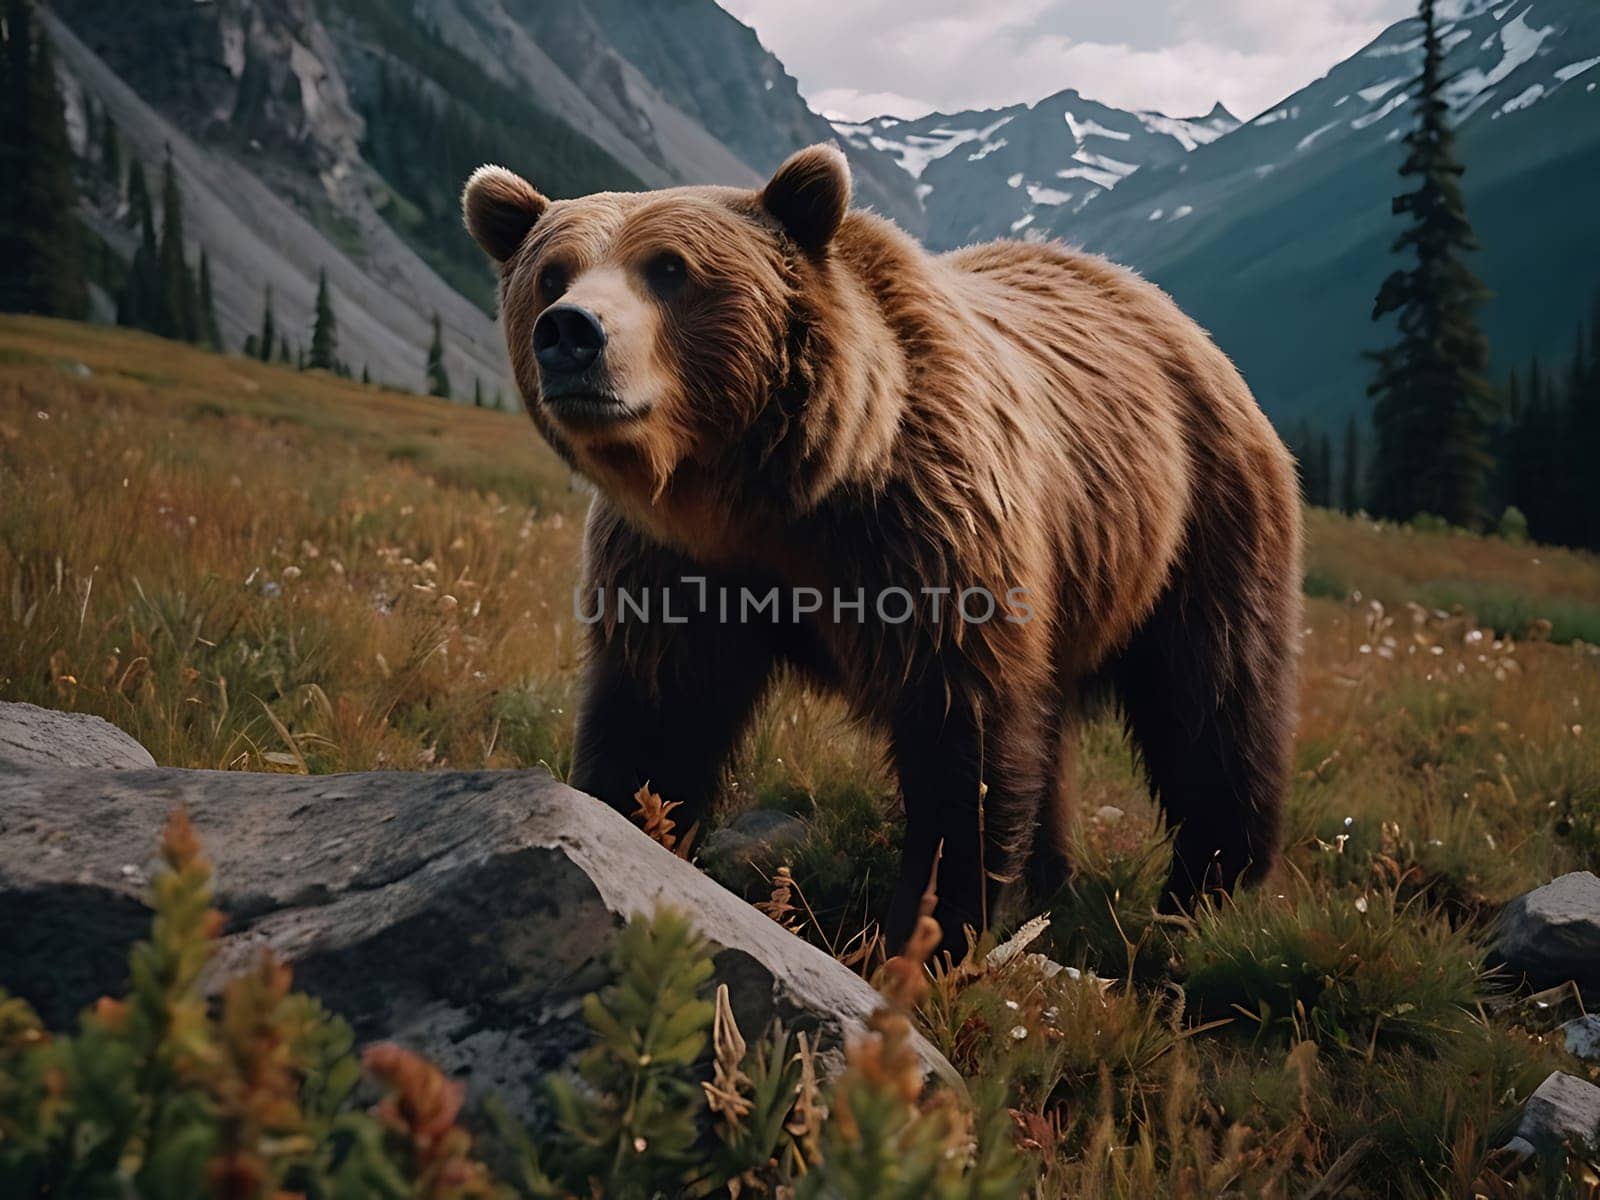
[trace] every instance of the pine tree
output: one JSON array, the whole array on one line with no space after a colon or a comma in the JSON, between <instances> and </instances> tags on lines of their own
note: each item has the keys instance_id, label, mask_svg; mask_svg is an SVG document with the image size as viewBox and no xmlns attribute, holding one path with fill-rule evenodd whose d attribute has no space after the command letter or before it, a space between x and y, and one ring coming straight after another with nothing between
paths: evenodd
<instances>
[{"instance_id":1,"label":"pine tree","mask_svg":"<svg viewBox=\"0 0 1600 1200\"><path fill-rule=\"evenodd\" d=\"M444 364L444 347L442 337L442 327L439 315L435 313L432 320L433 336L427 357L426 374L428 394L447 399L451 398L451 386L448 374Z\"/></svg>"},{"instance_id":2,"label":"pine tree","mask_svg":"<svg viewBox=\"0 0 1600 1200\"><path fill-rule=\"evenodd\" d=\"M130 226L139 227L147 218L153 223L152 205L149 193L146 174L141 161L135 157L130 168L127 184L127 194L128 206L127 221Z\"/></svg>"},{"instance_id":3,"label":"pine tree","mask_svg":"<svg viewBox=\"0 0 1600 1200\"><path fill-rule=\"evenodd\" d=\"M1463 260L1477 245L1466 216L1444 85L1444 48L1435 14L1435 0L1421 0L1424 63L1417 81L1417 125L1404 139L1408 152L1400 171L1402 178L1418 177L1418 187L1393 198L1393 213L1410 216L1410 224L1392 243L1396 254L1415 255L1415 266L1397 269L1382 283L1373 310L1374 321L1397 315L1398 341L1376 354L1377 370L1368 393L1376 398L1374 424L1377 434L1373 504L1379 515L1402 520L1427 511L1459 525L1479 525L1483 516L1483 491L1492 463L1487 447L1493 392L1483 377L1488 347L1475 313L1488 293Z\"/></svg>"},{"instance_id":4,"label":"pine tree","mask_svg":"<svg viewBox=\"0 0 1600 1200\"><path fill-rule=\"evenodd\" d=\"M311 368L333 370L336 365L337 332L325 268L320 272L315 307L314 326L308 363Z\"/></svg>"},{"instance_id":5,"label":"pine tree","mask_svg":"<svg viewBox=\"0 0 1600 1200\"><path fill-rule=\"evenodd\" d=\"M1360 429L1356 418L1352 416L1347 423L1345 434L1341 466L1342 471L1340 505L1344 513L1353 514L1361 510L1361 464Z\"/></svg>"},{"instance_id":6,"label":"pine tree","mask_svg":"<svg viewBox=\"0 0 1600 1200\"><path fill-rule=\"evenodd\" d=\"M1320 434L1317 447L1319 491L1315 503L1324 508L1332 508L1334 480L1332 460L1331 437L1326 430Z\"/></svg>"},{"instance_id":7,"label":"pine tree","mask_svg":"<svg viewBox=\"0 0 1600 1200\"><path fill-rule=\"evenodd\" d=\"M129 216L140 232L139 242L126 275L122 295L118 297L117 320L120 325L152 331L156 329L162 299L159 254L154 218L143 164L135 158L129 171Z\"/></svg>"},{"instance_id":8,"label":"pine tree","mask_svg":"<svg viewBox=\"0 0 1600 1200\"><path fill-rule=\"evenodd\" d=\"M0 309L80 318L87 310L88 296L72 151L49 38L34 24L32 0L7 0L4 27L3 77L0 81L0 223Z\"/></svg>"},{"instance_id":9,"label":"pine tree","mask_svg":"<svg viewBox=\"0 0 1600 1200\"><path fill-rule=\"evenodd\" d=\"M364 385L370 385L372 381L368 367L364 362L361 377L361 383Z\"/></svg>"},{"instance_id":10,"label":"pine tree","mask_svg":"<svg viewBox=\"0 0 1600 1200\"><path fill-rule=\"evenodd\" d=\"M194 342L199 335L194 277L185 261L181 195L170 146L164 166L162 230L159 253L162 304L156 331L164 336Z\"/></svg>"},{"instance_id":11,"label":"pine tree","mask_svg":"<svg viewBox=\"0 0 1600 1200\"><path fill-rule=\"evenodd\" d=\"M285 365L293 365L294 360L291 355L289 342L287 338L280 336L278 340L278 363Z\"/></svg>"},{"instance_id":12,"label":"pine tree","mask_svg":"<svg viewBox=\"0 0 1600 1200\"><path fill-rule=\"evenodd\" d=\"M484 398L481 381L481 377L475 377L474 384L473 406L477 408L484 408Z\"/></svg>"},{"instance_id":13,"label":"pine tree","mask_svg":"<svg viewBox=\"0 0 1600 1200\"><path fill-rule=\"evenodd\" d=\"M108 110L102 109L102 121L100 129L99 156L98 168L102 177L111 187L116 194L120 195L123 184L123 156L121 140L115 123Z\"/></svg>"},{"instance_id":14,"label":"pine tree","mask_svg":"<svg viewBox=\"0 0 1600 1200\"><path fill-rule=\"evenodd\" d=\"M276 334L271 285L267 285L265 291L263 321L259 339L259 355L262 362L272 362L276 339Z\"/></svg>"},{"instance_id":15,"label":"pine tree","mask_svg":"<svg viewBox=\"0 0 1600 1200\"><path fill-rule=\"evenodd\" d=\"M200 330L200 340L211 349L221 352L225 349L216 313L207 251L202 247L199 267L198 302Z\"/></svg>"},{"instance_id":16,"label":"pine tree","mask_svg":"<svg viewBox=\"0 0 1600 1200\"><path fill-rule=\"evenodd\" d=\"M260 359L259 340L257 334L251 333L246 336L242 350L245 357L252 359Z\"/></svg>"}]
</instances>

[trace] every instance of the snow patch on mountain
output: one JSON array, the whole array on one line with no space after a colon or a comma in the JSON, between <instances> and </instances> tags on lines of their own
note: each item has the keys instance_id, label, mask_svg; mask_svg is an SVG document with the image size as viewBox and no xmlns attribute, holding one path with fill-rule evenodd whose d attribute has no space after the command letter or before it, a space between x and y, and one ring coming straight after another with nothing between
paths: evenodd
<instances>
[{"instance_id":1,"label":"snow patch on mountain","mask_svg":"<svg viewBox=\"0 0 1600 1200\"><path fill-rule=\"evenodd\" d=\"M1199 146L1209 144L1238 127L1239 122L1228 114L1197 120L1171 118L1159 113L1139 111L1136 115L1146 130L1154 134L1163 134L1176 140L1186 152L1195 150Z\"/></svg>"},{"instance_id":2,"label":"snow patch on mountain","mask_svg":"<svg viewBox=\"0 0 1600 1200\"><path fill-rule=\"evenodd\" d=\"M985 143L996 132L1012 120L1009 115L981 128L952 128L946 125L937 126L926 133L909 133L901 140L884 136L884 132L901 123L891 118L879 118L869 123L832 122L832 128L849 144L861 149L870 148L889 155L903 171L919 180L929 164L972 142ZM989 152L1000 147L992 145Z\"/></svg>"},{"instance_id":3,"label":"snow patch on mountain","mask_svg":"<svg viewBox=\"0 0 1600 1200\"><path fill-rule=\"evenodd\" d=\"M1036 184L1029 184L1026 190L1031 201L1036 205L1059 206L1070 202L1073 197L1073 193L1050 188Z\"/></svg>"},{"instance_id":4,"label":"snow patch on mountain","mask_svg":"<svg viewBox=\"0 0 1600 1200\"><path fill-rule=\"evenodd\" d=\"M1600 64L1600 57L1594 57L1567 65L1556 70L1553 74L1558 83L1564 83L1584 73Z\"/></svg>"},{"instance_id":5,"label":"snow patch on mountain","mask_svg":"<svg viewBox=\"0 0 1600 1200\"><path fill-rule=\"evenodd\" d=\"M1132 133L1110 129L1090 119L1078 120L1070 110L1065 110L1062 115L1075 141L1081 144L1087 137L1094 136L1125 142L1131 139Z\"/></svg>"}]
</instances>

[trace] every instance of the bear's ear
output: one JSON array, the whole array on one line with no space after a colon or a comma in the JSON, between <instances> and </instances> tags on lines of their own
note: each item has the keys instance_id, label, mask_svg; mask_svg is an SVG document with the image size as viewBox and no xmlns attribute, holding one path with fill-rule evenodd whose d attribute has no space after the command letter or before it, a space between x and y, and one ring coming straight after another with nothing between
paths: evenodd
<instances>
[{"instance_id":1,"label":"bear's ear","mask_svg":"<svg viewBox=\"0 0 1600 1200\"><path fill-rule=\"evenodd\" d=\"M504 263L513 256L548 205L548 200L531 185L511 171L499 166L486 165L477 169L468 180L463 193L462 202L466 227L473 238L488 255L498 263Z\"/></svg>"},{"instance_id":2,"label":"bear's ear","mask_svg":"<svg viewBox=\"0 0 1600 1200\"><path fill-rule=\"evenodd\" d=\"M792 239L808 254L817 254L824 250L837 231L849 204L851 185L848 162L839 148L832 143L814 145L796 152L781 165L761 193L762 207L777 220Z\"/></svg>"}]
</instances>

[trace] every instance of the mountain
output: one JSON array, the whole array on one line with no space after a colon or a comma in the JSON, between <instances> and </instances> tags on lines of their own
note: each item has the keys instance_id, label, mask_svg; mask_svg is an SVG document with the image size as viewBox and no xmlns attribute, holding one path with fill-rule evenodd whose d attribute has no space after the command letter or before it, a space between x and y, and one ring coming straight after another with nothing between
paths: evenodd
<instances>
[{"instance_id":1,"label":"mountain","mask_svg":"<svg viewBox=\"0 0 1600 1200\"><path fill-rule=\"evenodd\" d=\"M446 367L463 395L481 378L487 394L511 389L494 313L494 277L460 226L457 197L467 173L482 161L500 161L524 173L553 197L703 181L756 187L789 152L833 135L827 122L807 107L793 79L747 28L710 0L575 0L557 5L537 0L149 0L54 0L44 20L60 51L60 68L77 150L87 154L88 107L108 111L130 153L155 171L170 152L185 198L191 260L207 249L223 334L234 348L260 325L264 294L271 287L278 325L294 340L309 342L318 273L326 268L339 321L341 359L397 386L420 388L434 311L445 324ZM882 154L851 152L859 197L917 232L923 224L914 183ZM128 259L136 237L120 195L101 195L88 205L84 220L111 258ZM102 280L96 311L110 317L109 283Z\"/></svg>"},{"instance_id":2,"label":"mountain","mask_svg":"<svg viewBox=\"0 0 1600 1200\"><path fill-rule=\"evenodd\" d=\"M881 117L860 123L836 121L832 127L849 148L886 154L917 183L917 193L926 211L926 236L930 243L946 247L1012 235L1052 223L1060 213L1076 214L1139 169L1177 162L1198 146L1208 145L1240 124L1220 103L1202 118L1172 118L1156 112L1129 112L1099 103L1068 89L1037 103L994 110L930 115L912 120Z\"/></svg>"},{"instance_id":3,"label":"mountain","mask_svg":"<svg viewBox=\"0 0 1600 1200\"><path fill-rule=\"evenodd\" d=\"M1401 138L1414 123L1409 86L1420 65L1419 22L1397 22L1356 54L1254 120L1177 160L1148 164L1082 208L1041 218L1037 228L1133 265L1168 289L1232 355L1280 427L1302 417L1335 429L1351 413L1364 413L1370 368L1359 353L1382 344L1387 334L1368 319L1378 285L1395 263L1388 247L1403 225L1390 211L1390 197L1400 189ZM1497 377L1537 352L1552 359L1570 353L1572 330L1600 279L1595 223L1600 207L1600 7L1591 0L1468 0L1455 6L1446 30L1452 98L1468 211L1483 247L1473 264L1495 294L1483 311Z\"/></svg>"},{"instance_id":4,"label":"mountain","mask_svg":"<svg viewBox=\"0 0 1600 1200\"><path fill-rule=\"evenodd\" d=\"M940 249L991 237L1062 237L1132 266L1164 285L1233 356L1275 420L1333 426L1366 409L1367 350L1385 337L1367 318L1400 224L1390 213L1420 47L1416 21L1403 21L1278 105L1243 125L1222 107L1190 119L1112 108L1067 89L1036 103L993 110L831 124L807 106L794 80L751 32L712 0L150 0L54 0L44 19L58 44L71 134L85 151L89 105L108 111L131 152L154 171L170 150L186 200L192 259L207 249L223 332L235 348L259 325L264 291L271 287L279 327L308 343L319 270L329 272L345 361L399 386L420 387L432 313L440 313L457 393L510 391L490 272L459 226L457 190L474 165L500 160L556 196L697 182L756 186L789 151L836 136L849 154L858 198ZM1484 245L1476 266L1496 294L1483 313L1499 374L1536 352L1554 357L1569 350L1571 328L1600 277L1592 226L1600 201L1600 9L1593 0L1454 0L1447 33L1469 213ZM135 241L122 196L101 190L84 207L99 263L127 260ZM109 317L114 269L98 281L97 312Z\"/></svg>"}]
</instances>

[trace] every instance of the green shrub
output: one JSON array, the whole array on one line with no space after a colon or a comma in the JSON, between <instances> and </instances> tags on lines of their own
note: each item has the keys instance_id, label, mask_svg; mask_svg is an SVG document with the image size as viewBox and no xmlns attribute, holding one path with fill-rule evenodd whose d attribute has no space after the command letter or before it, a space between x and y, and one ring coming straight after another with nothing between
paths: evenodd
<instances>
[{"instance_id":1,"label":"green shrub","mask_svg":"<svg viewBox=\"0 0 1600 1200\"><path fill-rule=\"evenodd\" d=\"M1242 1017L1258 1023L1262 1034L1277 1032L1341 1046L1411 1045L1432 1051L1461 1030L1481 988L1481 953L1471 940L1435 914L1419 912L1398 903L1392 892L1317 895L1302 887L1287 897L1260 888L1198 911L1195 930L1184 946L1185 986L1190 1005L1204 1018Z\"/></svg>"},{"instance_id":2,"label":"green shrub","mask_svg":"<svg viewBox=\"0 0 1600 1200\"><path fill-rule=\"evenodd\" d=\"M1497 526L1496 535L1502 539L1513 544L1524 544L1528 541L1529 529L1527 518L1518 507L1511 505L1504 510Z\"/></svg>"}]
</instances>

